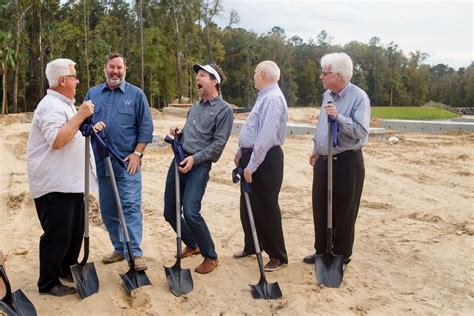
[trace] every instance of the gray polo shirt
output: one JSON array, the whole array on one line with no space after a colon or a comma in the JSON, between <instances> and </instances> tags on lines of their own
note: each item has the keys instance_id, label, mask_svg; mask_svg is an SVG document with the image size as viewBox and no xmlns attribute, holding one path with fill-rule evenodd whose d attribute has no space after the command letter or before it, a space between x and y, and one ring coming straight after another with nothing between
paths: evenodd
<instances>
[{"instance_id":1,"label":"gray polo shirt","mask_svg":"<svg viewBox=\"0 0 474 316\"><path fill-rule=\"evenodd\" d=\"M215 162L220 158L231 132L233 123L233 113L231 108L228 103L218 96L208 101L201 100L193 104L188 113L188 116L183 131L183 135L181 141L184 150L188 153L193 155L194 164L199 164L211 160Z\"/></svg>"},{"instance_id":2,"label":"gray polo shirt","mask_svg":"<svg viewBox=\"0 0 474 316\"><path fill-rule=\"evenodd\" d=\"M331 101L335 104L338 114L336 121L340 129L337 134L338 142L337 148L333 148L333 154L337 154L349 150L355 150L359 149L368 143L368 138L371 112L370 107L370 101L366 93L354 84L349 83L337 94L328 90L324 93L322 104L314 137L314 144L313 153L324 155L328 155L328 128L327 115L323 105Z\"/></svg>"}]
</instances>

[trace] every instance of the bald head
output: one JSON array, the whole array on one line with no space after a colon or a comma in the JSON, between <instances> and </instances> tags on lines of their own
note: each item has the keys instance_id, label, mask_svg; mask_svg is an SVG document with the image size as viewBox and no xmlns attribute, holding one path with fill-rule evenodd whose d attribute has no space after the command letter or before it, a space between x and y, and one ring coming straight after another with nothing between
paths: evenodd
<instances>
[{"instance_id":1,"label":"bald head","mask_svg":"<svg viewBox=\"0 0 474 316\"><path fill-rule=\"evenodd\" d=\"M277 83L280 77L280 70L276 63L270 60L266 60L259 63L256 68L254 77L255 81L255 87L257 90L261 90L267 86L273 84Z\"/></svg>"}]
</instances>

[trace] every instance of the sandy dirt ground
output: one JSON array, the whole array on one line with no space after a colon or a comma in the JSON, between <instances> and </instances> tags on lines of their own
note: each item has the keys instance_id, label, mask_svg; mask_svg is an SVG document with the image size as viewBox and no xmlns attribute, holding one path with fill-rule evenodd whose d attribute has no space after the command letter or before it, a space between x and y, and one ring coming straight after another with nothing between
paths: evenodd
<instances>
[{"instance_id":1,"label":"sandy dirt ground","mask_svg":"<svg viewBox=\"0 0 474 316\"><path fill-rule=\"evenodd\" d=\"M285 268L267 275L269 282L278 282L283 293L283 299L276 301L252 300L248 284L257 284L259 275L255 256L237 260L231 255L243 247L243 236L239 216L239 187L231 182L234 152L237 146L237 135L231 137L219 162L213 166L203 202L202 211L214 239L221 265L209 275L200 275L193 272L194 291L179 298L170 294L163 267L174 265L176 245L174 232L163 218L163 196L166 173L172 157L171 150L163 144L147 148L143 163L143 198L144 232L142 247L149 267L147 274L153 285L140 288L129 297L124 290L119 274L128 270L125 262L108 265L101 264L101 256L113 250L98 213L97 203L92 203L91 244L90 262L94 262L100 281L100 292L83 300L76 295L59 298L39 294L37 290L39 238L42 232L28 189L25 154L31 115L18 114L0 117L0 151L2 155L0 178L0 247L7 256L7 270L14 289L21 288L32 301L40 315L156 315L203 314L222 315L245 314L280 314L291 315L314 314L374 315L387 314L447 314L472 315L474 308L474 133L460 133L441 135L419 134L397 134L398 142L372 138L365 150L366 180L356 227L356 239L352 261L345 272L344 281L339 289L331 289L318 286L315 280L314 266L303 264L302 257L311 253L314 240L311 204L312 170L307 161L312 147L312 136L289 137L283 147L285 155L285 174L280 199L289 264ZM184 123L184 114L178 110L154 114L155 134L163 138L171 125ZM295 122L315 122L316 114L310 109L292 110L289 119ZM203 260L199 255L182 260L182 267L193 269Z\"/></svg>"}]
</instances>

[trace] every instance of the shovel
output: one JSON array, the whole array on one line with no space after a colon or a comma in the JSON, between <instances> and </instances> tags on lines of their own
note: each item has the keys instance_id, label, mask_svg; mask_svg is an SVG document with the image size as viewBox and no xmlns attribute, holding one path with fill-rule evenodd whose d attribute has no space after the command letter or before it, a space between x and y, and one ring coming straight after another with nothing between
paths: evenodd
<instances>
[{"instance_id":1,"label":"shovel","mask_svg":"<svg viewBox=\"0 0 474 316\"><path fill-rule=\"evenodd\" d=\"M277 282L273 283L268 283L265 276L262 256L259 243L252 211L249 197L249 193L245 192L244 191L244 195L247 207L248 214L251 227L254 244L260 272L260 279L257 285L249 285L251 288L252 297L255 299L282 299L282 293L279 286Z\"/></svg>"},{"instance_id":2,"label":"shovel","mask_svg":"<svg viewBox=\"0 0 474 316\"><path fill-rule=\"evenodd\" d=\"M316 255L315 266L317 283L328 287L335 288L339 287L343 279L343 256L334 254L333 249L333 230L332 226L333 218L332 197L333 183L333 157L332 153L333 139L333 131L335 131L333 124L336 121L328 116L328 172L327 195L327 244L326 253L322 255Z\"/></svg>"},{"instance_id":3,"label":"shovel","mask_svg":"<svg viewBox=\"0 0 474 316\"><path fill-rule=\"evenodd\" d=\"M126 245L130 259L130 267L129 271L124 274L120 274L125 288L130 296L133 290L146 285L151 285L151 283L144 271L139 271L135 270L135 262L127 226L126 225L122 207L116 183L110 156L104 158L105 163L110 179L119 218L120 223L125 239Z\"/></svg>"},{"instance_id":4,"label":"shovel","mask_svg":"<svg viewBox=\"0 0 474 316\"><path fill-rule=\"evenodd\" d=\"M4 283L6 288L6 294L0 302L0 311L5 312L9 316L19 315L20 316L37 316L36 310L33 304L20 289L12 293L11 290L11 286L5 271L4 267L0 264L0 276Z\"/></svg>"},{"instance_id":5,"label":"shovel","mask_svg":"<svg viewBox=\"0 0 474 316\"><path fill-rule=\"evenodd\" d=\"M93 262L87 263L89 252L89 181L90 159L90 135L85 138L85 180L84 203L84 215L85 219L84 240L84 257L81 263L70 266L72 276L78 293L82 299L98 292L99 288L99 282L95 267Z\"/></svg>"},{"instance_id":6,"label":"shovel","mask_svg":"<svg viewBox=\"0 0 474 316\"><path fill-rule=\"evenodd\" d=\"M239 168L234 169L232 173L233 182L236 183L239 181L239 177L236 175L240 175L240 179L243 192L247 208L248 215L252 233L260 274L260 279L257 285L253 285L249 284L251 291L252 297L255 299L265 299L267 300L272 299L276 300L282 298L282 293L280 288L277 282L273 283L268 283L265 276L263 261L259 242L250 201L249 194L251 191L250 187L243 177L243 171L242 167L237 167Z\"/></svg>"},{"instance_id":7,"label":"shovel","mask_svg":"<svg viewBox=\"0 0 474 316\"><path fill-rule=\"evenodd\" d=\"M168 283L170 289L173 294L178 297L190 293L193 289L193 280L191 274L190 269L182 269L181 266L182 246L181 233L181 213L180 190L179 174L178 169L178 164L175 157L175 185L176 207L176 231L177 235L176 239L177 241L177 259L175 263L172 267L164 267L166 276Z\"/></svg>"}]
</instances>

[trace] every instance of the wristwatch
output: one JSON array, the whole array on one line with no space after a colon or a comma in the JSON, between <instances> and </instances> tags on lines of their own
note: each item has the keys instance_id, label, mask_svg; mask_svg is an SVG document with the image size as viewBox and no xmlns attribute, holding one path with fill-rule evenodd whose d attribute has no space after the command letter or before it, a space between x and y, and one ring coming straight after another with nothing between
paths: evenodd
<instances>
[{"instance_id":1,"label":"wristwatch","mask_svg":"<svg viewBox=\"0 0 474 316\"><path fill-rule=\"evenodd\" d=\"M142 153L138 151L134 151L135 154L141 159L143 157L143 153Z\"/></svg>"}]
</instances>

